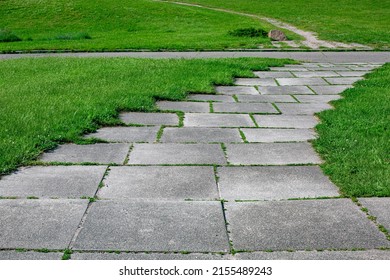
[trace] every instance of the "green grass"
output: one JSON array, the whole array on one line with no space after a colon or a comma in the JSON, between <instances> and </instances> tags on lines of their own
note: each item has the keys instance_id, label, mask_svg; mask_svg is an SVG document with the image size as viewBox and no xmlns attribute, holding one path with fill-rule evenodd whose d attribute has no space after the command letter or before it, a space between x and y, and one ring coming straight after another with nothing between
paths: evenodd
<instances>
[{"instance_id":1,"label":"green grass","mask_svg":"<svg viewBox=\"0 0 390 280\"><path fill-rule=\"evenodd\" d=\"M390 196L390 64L387 65L367 76L367 80L358 82L355 87L344 92L344 99L332 102L336 109L319 113L322 123L316 127L319 134L319 139L314 141L315 146L326 162L322 167L324 171L341 190L343 194L354 197L369 196Z\"/></svg>"},{"instance_id":2,"label":"green grass","mask_svg":"<svg viewBox=\"0 0 390 280\"><path fill-rule=\"evenodd\" d=\"M272 26L256 19L214 11L165 3L154 2L150 0L46 0L35 1L2 0L0 4L0 29L12 30L15 35L23 40L19 42L0 42L0 51L29 50L82 50L86 51L97 50L140 49L160 50L167 49L175 50L202 49L251 48L256 48L260 45L271 46L270 40L261 36L255 37L239 37L228 34L235 29L249 29L247 28L270 30Z\"/></svg>"},{"instance_id":3,"label":"green grass","mask_svg":"<svg viewBox=\"0 0 390 280\"><path fill-rule=\"evenodd\" d=\"M155 99L179 100L185 98L187 92L199 92L208 93L213 92L212 84L232 84L234 76L253 76L252 70L262 70L270 66L281 66L290 60L261 59L257 58L195 60L175 59L165 60L118 58L86 58L82 59L72 58L44 58L40 59L0 60L0 174L9 172L20 165L25 164L34 159L44 150L55 147L58 142L76 141L83 133L93 131L100 125L118 124L115 118L120 110L139 111L156 111Z\"/></svg>"},{"instance_id":4,"label":"green grass","mask_svg":"<svg viewBox=\"0 0 390 280\"><path fill-rule=\"evenodd\" d=\"M387 30L390 25L390 1L374 0L288 0L281 1L268 0L180 0L180 2L194 3L212 7L222 8L275 18L289 23L306 30L317 32L321 39L339 41L343 42L367 44L376 47L390 47L390 32Z\"/></svg>"}]
</instances>

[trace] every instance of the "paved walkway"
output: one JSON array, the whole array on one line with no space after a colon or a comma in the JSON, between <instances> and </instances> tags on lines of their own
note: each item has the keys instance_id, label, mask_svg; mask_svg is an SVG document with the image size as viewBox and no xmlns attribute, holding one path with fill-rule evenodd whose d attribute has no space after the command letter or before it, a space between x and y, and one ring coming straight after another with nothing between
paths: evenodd
<instances>
[{"instance_id":1,"label":"paved walkway","mask_svg":"<svg viewBox=\"0 0 390 280\"><path fill-rule=\"evenodd\" d=\"M308 141L316 137L314 126L319 122L314 113L333 108L327 102L340 98L339 94L380 64L361 64L305 63L272 69L266 72L254 72L257 78L236 79L236 85L216 87L217 95L192 94L183 102L162 101L157 104L162 113L122 113L120 117L127 126L102 128L85 138L98 138L108 142L91 145L68 144L43 154L38 160L45 165L26 167L0 180L0 204L0 259L36 259L61 258L64 249L73 249L72 259L390 259L390 247L390 242L379 229L381 225L390 230L390 198L361 198L356 202L339 196L338 188L324 175L318 165L322 162ZM367 208L369 214L378 218L374 222L362 208ZM44 253L33 251L46 248L51 252Z\"/></svg>"}]
</instances>

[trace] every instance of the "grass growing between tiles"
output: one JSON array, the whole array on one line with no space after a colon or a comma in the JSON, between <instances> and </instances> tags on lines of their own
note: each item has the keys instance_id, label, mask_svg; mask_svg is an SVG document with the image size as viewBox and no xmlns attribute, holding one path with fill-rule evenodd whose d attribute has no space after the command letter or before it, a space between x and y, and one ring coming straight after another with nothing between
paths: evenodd
<instances>
[{"instance_id":1,"label":"grass growing between tiles","mask_svg":"<svg viewBox=\"0 0 390 280\"><path fill-rule=\"evenodd\" d=\"M293 61L285 60L250 58L224 59L195 59L191 60L181 59L161 59L103 58L43 58L41 59L24 59L0 61L0 174L6 173L36 158L42 151L55 147L56 143L76 141L81 134L93 131L100 125L118 124L116 118L119 111L151 111L156 110L155 100L183 100L188 92L196 92L209 93L213 92L213 84L232 84L234 76L253 77L252 70L263 70L270 66L280 66Z\"/></svg>"},{"instance_id":2,"label":"grass growing between tiles","mask_svg":"<svg viewBox=\"0 0 390 280\"><path fill-rule=\"evenodd\" d=\"M325 173L340 187L343 194L354 197L369 196L390 196L390 63L368 75L366 79L356 83L354 88L349 89L343 93L344 99L331 102L336 109L325 111L319 114L322 123L316 127L319 134L319 139L315 140L313 144L326 162L322 167Z\"/></svg>"}]
</instances>

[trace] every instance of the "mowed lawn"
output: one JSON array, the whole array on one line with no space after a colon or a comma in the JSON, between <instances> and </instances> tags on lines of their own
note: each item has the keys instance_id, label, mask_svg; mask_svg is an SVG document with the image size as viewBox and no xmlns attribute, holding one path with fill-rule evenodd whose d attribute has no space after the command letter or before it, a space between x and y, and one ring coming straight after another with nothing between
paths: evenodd
<instances>
[{"instance_id":1,"label":"mowed lawn","mask_svg":"<svg viewBox=\"0 0 390 280\"><path fill-rule=\"evenodd\" d=\"M115 124L118 112L123 110L136 111L156 111L155 99L178 100L183 99L188 92L213 92L213 84L233 84L233 76L252 77L252 70L263 70L270 66L281 66L292 61L287 60L261 59L257 58L247 59L190 60L180 59L164 60L120 58L86 58L82 59L72 58L44 58L34 59L0 60L0 174L8 172L20 165L25 164L34 159L43 151L53 147L60 142L76 141L83 133L94 130L100 125Z\"/></svg>"},{"instance_id":2,"label":"mowed lawn","mask_svg":"<svg viewBox=\"0 0 390 280\"><path fill-rule=\"evenodd\" d=\"M389 30L390 22L390 1L376 0L287 0L280 1L269 0L180 0L181 2L194 3L212 7L222 8L275 18L289 23L306 30L317 32L321 39L339 41L343 42L367 44L376 47L390 47L390 34Z\"/></svg>"},{"instance_id":3,"label":"mowed lawn","mask_svg":"<svg viewBox=\"0 0 390 280\"><path fill-rule=\"evenodd\" d=\"M2 0L0 4L0 52L19 50L82 50L86 51L101 50L145 49L152 50L197 50L239 48L258 48L260 44L266 47L271 46L269 38L263 37L240 37L229 35L229 32L237 29L248 28L262 29L266 31L273 29L271 25L249 17L202 9L156 2L149 0L42 0L38 1ZM21 41L9 42L1 42L1 31L10 33L18 37ZM289 33L290 38L299 38Z\"/></svg>"}]
</instances>

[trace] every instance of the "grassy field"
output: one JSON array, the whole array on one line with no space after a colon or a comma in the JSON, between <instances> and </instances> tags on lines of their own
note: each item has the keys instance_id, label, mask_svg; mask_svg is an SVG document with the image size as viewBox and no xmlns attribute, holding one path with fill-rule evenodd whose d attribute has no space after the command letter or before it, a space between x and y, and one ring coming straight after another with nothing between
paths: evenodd
<instances>
[{"instance_id":1,"label":"grassy field","mask_svg":"<svg viewBox=\"0 0 390 280\"><path fill-rule=\"evenodd\" d=\"M390 23L390 1L374 0L293 0L278 1L272 0L180 0L180 2L194 3L212 7L222 8L275 18L289 23L306 30L317 32L321 39L345 42L367 44L376 47L390 47L390 33L388 30Z\"/></svg>"},{"instance_id":2,"label":"grassy field","mask_svg":"<svg viewBox=\"0 0 390 280\"><path fill-rule=\"evenodd\" d=\"M273 28L268 24L252 18L196 8L155 2L148 0L43 0L37 1L1 0L0 5L0 51L25 50L105 50L128 49L172 50L244 48L257 48L261 44L267 47L271 46L269 39L264 37L240 37L229 35L230 31L242 28L259 28L268 31ZM7 43L9 35L15 36L21 40ZM295 35L288 35L293 38L299 38Z\"/></svg>"},{"instance_id":3,"label":"grassy field","mask_svg":"<svg viewBox=\"0 0 390 280\"><path fill-rule=\"evenodd\" d=\"M232 84L234 76L253 76L252 70L265 69L269 66L281 66L290 60L256 59L183 60L177 59L165 60L117 58L107 59L86 59L46 58L44 59L24 59L0 61L0 174L5 173L37 157L43 150L54 147L58 142L76 141L82 133L95 130L100 125L113 123L119 111L123 110L142 111L152 111L156 109L155 104L156 99L179 100L184 98L188 92L213 92L212 84Z\"/></svg>"},{"instance_id":4,"label":"grassy field","mask_svg":"<svg viewBox=\"0 0 390 280\"><path fill-rule=\"evenodd\" d=\"M358 82L355 87L344 92L344 99L333 102L336 110L325 111L319 114L322 122L317 128L320 138L313 143L326 162L323 166L324 172L329 175L344 194L355 197L364 196L390 196L390 63L386 66L367 76L367 80Z\"/></svg>"}]
</instances>

